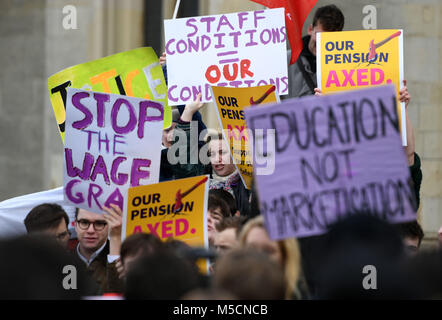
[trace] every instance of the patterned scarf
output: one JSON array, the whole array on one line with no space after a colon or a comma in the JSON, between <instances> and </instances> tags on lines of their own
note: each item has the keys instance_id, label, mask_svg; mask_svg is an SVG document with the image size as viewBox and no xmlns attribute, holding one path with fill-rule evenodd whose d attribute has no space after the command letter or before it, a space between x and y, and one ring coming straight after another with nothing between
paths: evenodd
<instances>
[{"instance_id":1,"label":"patterned scarf","mask_svg":"<svg viewBox=\"0 0 442 320\"><path fill-rule=\"evenodd\" d=\"M227 176L223 177L219 176L215 173L212 173L212 177L213 177L210 181L210 183L209 190L216 189L222 189L227 191L233 195L234 196L233 190L232 187L238 185L238 183L241 183L240 178L239 172L236 170L231 174Z\"/></svg>"}]
</instances>

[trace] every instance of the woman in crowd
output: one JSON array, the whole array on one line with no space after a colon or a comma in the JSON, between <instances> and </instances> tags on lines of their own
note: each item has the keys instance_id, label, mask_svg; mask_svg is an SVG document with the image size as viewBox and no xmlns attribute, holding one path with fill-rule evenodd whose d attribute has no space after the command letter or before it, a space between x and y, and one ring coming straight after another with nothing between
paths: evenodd
<instances>
[{"instance_id":1,"label":"woman in crowd","mask_svg":"<svg viewBox=\"0 0 442 320\"><path fill-rule=\"evenodd\" d=\"M178 143L178 148L171 149L171 151L176 150L181 151L179 144L185 142L178 138L180 132L186 133L186 163L178 163L173 166L174 174L174 178L177 179L207 174L211 176L210 189L223 189L229 192L234 196L237 207L241 215L248 216L250 211L250 191L246 188L242 182L238 171L232 161L228 145L224 140L221 133L217 132L206 135L206 146L199 146L191 143L190 130L193 115L201 109L204 104L200 102L201 94L199 94L196 100L186 105L182 114L175 128L175 132L177 138L172 145ZM207 148L208 155L210 163L206 165L202 162L203 148ZM199 154L197 163L192 163L191 156L196 152Z\"/></svg>"},{"instance_id":2,"label":"woman in crowd","mask_svg":"<svg viewBox=\"0 0 442 320\"><path fill-rule=\"evenodd\" d=\"M271 240L264 226L264 220L262 216L258 216L247 222L242 229L239 235L239 241L241 246L245 248L252 248L260 250L268 254L272 259L283 267L287 290L286 295L287 299L306 299L306 288L303 284L301 266L301 256L297 240L293 238L275 241Z\"/></svg>"}]
</instances>

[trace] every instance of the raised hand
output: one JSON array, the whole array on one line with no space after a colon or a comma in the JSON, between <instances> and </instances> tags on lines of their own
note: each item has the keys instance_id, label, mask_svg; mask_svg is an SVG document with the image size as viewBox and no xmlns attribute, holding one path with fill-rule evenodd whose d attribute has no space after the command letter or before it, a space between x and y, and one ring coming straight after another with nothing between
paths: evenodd
<instances>
[{"instance_id":1,"label":"raised hand","mask_svg":"<svg viewBox=\"0 0 442 320\"><path fill-rule=\"evenodd\" d=\"M400 102L405 102L405 107L407 107L411 99L411 95L409 94L408 89L406 85L407 81L405 80L403 80L404 87L401 88L399 94L399 98Z\"/></svg>"},{"instance_id":2,"label":"raised hand","mask_svg":"<svg viewBox=\"0 0 442 320\"><path fill-rule=\"evenodd\" d=\"M111 204L111 208L104 208L105 213L104 216L105 219L108 224L109 230L110 241L109 245L109 255L120 255L121 242L122 222L122 212L120 208L115 204Z\"/></svg>"},{"instance_id":3,"label":"raised hand","mask_svg":"<svg viewBox=\"0 0 442 320\"><path fill-rule=\"evenodd\" d=\"M162 67L165 63L166 65L166 54L167 53L163 52L159 59L159 62Z\"/></svg>"},{"instance_id":4,"label":"raised hand","mask_svg":"<svg viewBox=\"0 0 442 320\"><path fill-rule=\"evenodd\" d=\"M188 122L192 121L193 115L198 111L204 106L204 104L200 102L202 94L200 92L197 96L196 100L191 102L187 103L183 112L181 116L181 120L184 121Z\"/></svg>"}]
</instances>

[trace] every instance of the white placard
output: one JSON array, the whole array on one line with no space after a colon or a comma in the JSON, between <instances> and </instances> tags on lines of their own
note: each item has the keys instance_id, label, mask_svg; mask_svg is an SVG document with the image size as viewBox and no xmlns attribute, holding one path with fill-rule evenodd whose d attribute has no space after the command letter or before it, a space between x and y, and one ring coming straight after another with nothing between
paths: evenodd
<instances>
[{"instance_id":1,"label":"white placard","mask_svg":"<svg viewBox=\"0 0 442 320\"><path fill-rule=\"evenodd\" d=\"M95 212L101 213L105 205L116 204L122 209L126 207L127 191L129 187L158 183L159 177L164 106L161 102L145 100L121 95L101 93L76 89L68 88L67 99L64 174L64 195L66 200L80 208Z\"/></svg>"},{"instance_id":2,"label":"white placard","mask_svg":"<svg viewBox=\"0 0 442 320\"><path fill-rule=\"evenodd\" d=\"M274 84L280 95L288 94L288 85L286 53L286 32L284 16L284 7L266 10L234 13L228 14L165 20L164 24L166 43L165 50L167 58L168 96L169 105L180 105L196 99L197 93L202 93L202 102L211 102L210 86L248 87Z\"/></svg>"}]
</instances>

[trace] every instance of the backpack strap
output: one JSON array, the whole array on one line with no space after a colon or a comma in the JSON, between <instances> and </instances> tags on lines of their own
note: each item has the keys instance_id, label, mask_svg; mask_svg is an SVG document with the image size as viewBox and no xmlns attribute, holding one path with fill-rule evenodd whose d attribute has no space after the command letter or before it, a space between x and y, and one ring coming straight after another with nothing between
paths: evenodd
<instances>
[{"instance_id":1,"label":"backpack strap","mask_svg":"<svg viewBox=\"0 0 442 320\"><path fill-rule=\"evenodd\" d=\"M303 76L303 77L311 91L312 94L314 94L314 90L315 86L312 79L311 78L307 72L304 64L302 61L301 56L300 56L297 61L298 66Z\"/></svg>"}]
</instances>

